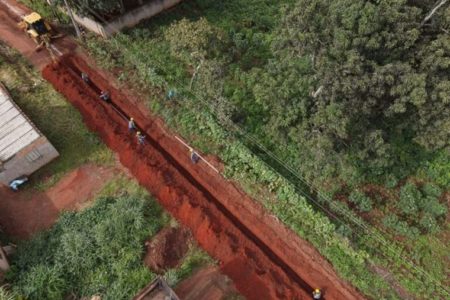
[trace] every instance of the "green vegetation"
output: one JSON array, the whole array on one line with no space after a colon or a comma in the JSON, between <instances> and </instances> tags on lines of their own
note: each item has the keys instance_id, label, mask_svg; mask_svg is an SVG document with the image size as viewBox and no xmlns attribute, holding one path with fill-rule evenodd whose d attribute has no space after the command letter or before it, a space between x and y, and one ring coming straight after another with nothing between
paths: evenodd
<instances>
[{"instance_id":1,"label":"green vegetation","mask_svg":"<svg viewBox=\"0 0 450 300\"><path fill-rule=\"evenodd\" d=\"M0 300L16 300L17 298L15 294L15 293L9 291L5 289L5 287L0 286Z\"/></svg>"},{"instance_id":2,"label":"green vegetation","mask_svg":"<svg viewBox=\"0 0 450 300\"><path fill-rule=\"evenodd\" d=\"M108 183L92 206L80 212L65 212L51 229L36 236L31 240L18 244L18 253L13 257L12 268L7 277L15 291L29 299L62 299L70 293L78 298L99 295L104 299L129 299L156 276L141 262L144 251L144 242L170 223L170 218L157 203L145 190L126 178L120 177ZM190 251L179 268L170 271L179 279L189 276L195 268L212 263L211 259L193 244Z\"/></svg>"},{"instance_id":3,"label":"green vegetation","mask_svg":"<svg viewBox=\"0 0 450 300\"><path fill-rule=\"evenodd\" d=\"M40 75L29 66L19 54L0 43L0 81L6 86L14 100L40 130L50 141L60 153L60 157L54 162L44 167L35 174L35 183L43 188L53 184L67 172L85 163L90 162L101 164L112 164L114 160L112 152L102 143L98 137L86 128L78 111L59 94L51 86L42 79Z\"/></svg>"},{"instance_id":4,"label":"green vegetation","mask_svg":"<svg viewBox=\"0 0 450 300\"><path fill-rule=\"evenodd\" d=\"M143 265L141 260L144 240L155 233L162 226L161 211L154 202L152 208L144 199L124 195L119 197L104 197L97 200L93 206L79 213L66 213L61 216L57 224L51 230L36 237L30 242L20 245L17 255L13 260L12 271L8 276L17 291L29 299L62 299L69 293L89 297L101 292L102 299L127 299L150 281L154 275Z\"/></svg>"}]
</instances>

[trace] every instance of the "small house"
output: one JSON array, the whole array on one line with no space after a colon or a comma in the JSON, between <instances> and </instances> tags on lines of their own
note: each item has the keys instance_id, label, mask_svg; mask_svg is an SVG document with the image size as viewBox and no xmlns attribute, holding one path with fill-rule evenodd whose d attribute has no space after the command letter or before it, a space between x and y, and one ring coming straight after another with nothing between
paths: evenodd
<instances>
[{"instance_id":1,"label":"small house","mask_svg":"<svg viewBox=\"0 0 450 300\"><path fill-rule=\"evenodd\" d=\"M47 139L34 125L14 102L5 87L0 82L0 185L7 185L13 180L22 176L28 176L60 155Z\"/></svg>"}]
</instances>

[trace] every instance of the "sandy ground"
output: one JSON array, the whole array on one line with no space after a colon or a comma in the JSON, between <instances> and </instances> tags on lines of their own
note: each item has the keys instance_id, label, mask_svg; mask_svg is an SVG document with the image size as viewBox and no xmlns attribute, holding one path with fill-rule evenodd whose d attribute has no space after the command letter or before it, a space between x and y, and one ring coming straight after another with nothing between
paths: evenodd
<instances>
[{"instance_id":1,"label":"sandy ground","mask_svg":"<svg viewBox=\"0 0 450 300\"><path fill-rule=\"evenodd\" d=\"M84 207L89 200L111 179L117 171L113 168L100 167L93 165L85 165L72 171L66 175L54 186L44 192L38 192L31 190L26 190L22 192L14 192L5 187L0 189L0 227L10 236L16 238L28 238L40 231L51 227L57 219L62 210L76 210Z\"/></svg>"}]
</instances>

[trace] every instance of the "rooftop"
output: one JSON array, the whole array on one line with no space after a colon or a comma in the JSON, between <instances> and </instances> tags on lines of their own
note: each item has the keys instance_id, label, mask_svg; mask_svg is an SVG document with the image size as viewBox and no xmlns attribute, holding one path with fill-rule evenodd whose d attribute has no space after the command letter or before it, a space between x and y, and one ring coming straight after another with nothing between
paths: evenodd
<instances>
[{"instance_id":1,"label":"rooftop","mask_svg":"<svg viewBox=\"0 0 450 300\"><path fill-rule=\"evenodd\" d=\"M0 162L5 162L17 153L32 143L41 136L41 135L35 127L15 103L14 103L6 89L0 83Z\"/></svg>"}]
</instances>

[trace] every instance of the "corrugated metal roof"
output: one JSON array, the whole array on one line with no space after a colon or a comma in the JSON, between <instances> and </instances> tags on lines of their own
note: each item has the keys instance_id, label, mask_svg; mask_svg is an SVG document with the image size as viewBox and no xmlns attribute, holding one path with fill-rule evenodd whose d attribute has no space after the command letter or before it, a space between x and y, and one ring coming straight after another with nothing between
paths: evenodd
<instances>
[{"instance_id":1,"label":"corrugated metal roof","mask_svg":"<svg viewBox=\"0 0 450 300\"><path fill-rule=\"evenodd\" d=\"M6 90L0 84L0 161L6 161L24 148L32 143L38 138L40 137L40 134L33 125L13 101Z\"/></svg>"}]
</instances>

